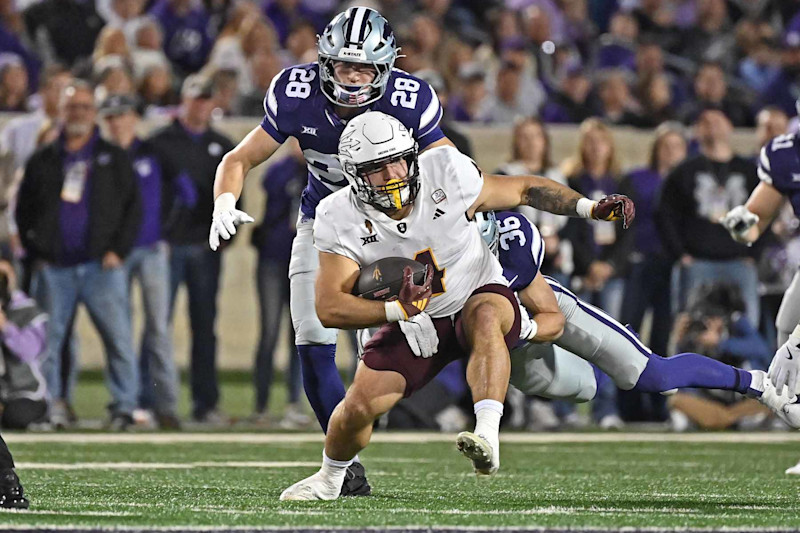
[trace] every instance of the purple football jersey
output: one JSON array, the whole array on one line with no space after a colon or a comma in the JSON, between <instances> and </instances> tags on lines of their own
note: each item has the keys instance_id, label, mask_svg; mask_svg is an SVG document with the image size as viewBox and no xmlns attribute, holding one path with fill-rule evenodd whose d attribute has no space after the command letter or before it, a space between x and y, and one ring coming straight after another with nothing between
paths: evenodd
<instances>
[{"instance_id":1,"label":"purple football jersey","mask_svg":"<svg viewBox=\"0 0 800 533\"><path fill-rule=\"evenodd\" d=\"M273 79L264 101L265 115L260 126L279 143L283 143L290 137L295 137L299 143L307 163L308 173L308 184L302 193L301 210L305 216L314 217L316 207L323 198L348 184L337 159L339 138L347 122L336 115L333 104L327 99L320 86L318 63L309 63L286 68ZM441 107L435 92L429 84L399 69L393 69L385 92L382 97L363 109L383 112L396 118L412 132L421 150L444 137L439 125L442 113Z\"/></svg>"}]
</instances>

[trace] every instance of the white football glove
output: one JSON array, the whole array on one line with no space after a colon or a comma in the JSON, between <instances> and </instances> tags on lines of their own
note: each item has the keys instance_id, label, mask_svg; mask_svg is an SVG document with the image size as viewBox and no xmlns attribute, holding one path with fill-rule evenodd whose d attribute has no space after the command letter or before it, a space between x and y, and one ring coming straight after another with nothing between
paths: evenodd
<instances>
[{"instance_id":1,"label":"white football glove","mask_svg":"<svg viewBox=\"0 0 800 533\"><path fill-rule=\"evenodd\" d=\"M415 356L426 358L431 357L438 352L438 346L439 342L438 335L431 318L427 313L421 312L408 320L399 322L400 329L404 334L408 344Z\"/></svg>"},{"instance_id":2,"label":"white football glove","mask_svg":"<svg viewBox=\"0 0 800 533\"><path fill-rule=\"evenodd\" d=\"M783 391L783 385L787 386L789 395L797 394L798 378L800 375L800 338L791 335L785 344L778 349L773 359L768 371L768 375L778 391Z\"/></svg>"},{"instance_id":3,"label":"white football glove","mask_svg":"<svg viewBox=\"0 0 800 533\"><path fill-rule=\"evenodd\" d=\"M254 222L253 218L243 211L236 209L236 199L234 195L229 193L222 193L215 201L209 237L209 243L210 247L213 251L217 250L220 244L220 237L226 240L230 239L232 235L236 234L236 226L243 224Z\"/></svg>"},{"instance_id":4,"label":"white football glove","mask_svg":"<svg viewBox=\"0 0 800 533\"><path fill-rule=\"evenodd\" d=\"M728 231L734 240L747 243L749 242L744 235L755 225L759 222L759 216L749 211L743 204L730 210L720 221L720 222Z\"/></svg>"}]
</instances>

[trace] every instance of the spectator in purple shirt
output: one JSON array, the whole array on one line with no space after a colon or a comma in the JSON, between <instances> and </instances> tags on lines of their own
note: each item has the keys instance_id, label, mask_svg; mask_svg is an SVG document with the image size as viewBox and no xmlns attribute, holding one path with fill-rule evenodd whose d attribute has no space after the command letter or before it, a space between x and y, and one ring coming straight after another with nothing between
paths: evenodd
<instances>
[{"instance_id":1,"label":"spectator in purple shirt","mask_svg":"<svg viewBox=\"0 0 800 533\"><path fill-rule=\"evenodd\" d=\"M128 293L123 261L135 242L140 223L140 200L130 159L122 149L100 138L95 122L96 112L92 87L85 82L75 81L65 89L60 103L64 119L62 132L56 141L41 148L28 161L18 195L16 218L23 246L34 262L34 285L40 287L41 301L48 312L47 355L42 366L51 396L51 423L66 425L66 406L68 401L61 383L61 351L79 303L84 303L104 343L107 359L107 381L112 398L109 429L122 430L131 425L138 392L138 371L134 355L128 306Z\"/></svg>"},{"instance_id":2,"label":"spectator in purple shirt","mask_svg":"<svg viewBox=\"0 0 800 533\"><path fill-rule=\"evenodd\" d=\"M205 63L213 44L213 38L209 30L209 17L202 3L191 0L158 0L149 11L150 15L160 22L164 33L164 51L175 67L182 71L184 75L198 71Z\"/></svg>"},{"instance_id":3,"label":"spectator in purple shirt","mask_svg":"<svg viewBox=\"0 0 800 533\"><path fill-rule=\"evenodd\" d=\"M128 152L137 178L142 205L142 223L133 248L124 263L130 289L134 278L138 280L142 293L144 312L144 328L142 335L139 361L141 385L139 399L140 410L154 410L156 424L163 429L180 429L180 423L177 414L178 388L178 377L175 365L168 317L170 293L169 288L169 258L168 247L163 238L161 225L162 209L162 172L161 165L150 143L137 137L136 132L140 119L136 106L138 101L131 95L111 95L101 104L99 112L105 121L111 140ZM150 419L148 412L142 414L145 420Z\"/></svg>"}]
</instances>

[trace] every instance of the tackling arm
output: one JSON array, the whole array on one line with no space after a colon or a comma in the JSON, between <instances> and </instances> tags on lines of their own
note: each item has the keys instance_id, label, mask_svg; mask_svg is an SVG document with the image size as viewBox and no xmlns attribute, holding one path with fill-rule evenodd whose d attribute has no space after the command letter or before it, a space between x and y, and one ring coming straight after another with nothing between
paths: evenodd
<instances>
[{"instance_id":1,"label":"tackling arm","mask_svg":"<svg viewBox=\"0 0 800 533\"><path fill-rule=\"evenodd\" d=\"M246 175L254 167L270 158L281 145L259 126L251 131L236 147L225 155L217 168L214 183L214 193L215 199L209 238L209 244L212 250L217 250L220 243L220 238L227 240L236 232L236 226L247 223L253 222L253 218L244 212L236 209L236 201L240 197Z\"/></svg>"},{"instance_id":2,"label":"tackling arm","mask_svg":"<svg viewBox=\"0 0 800 533\"><path fill-rule=\"evenodd\" d=\"M468 211L470 218L477 211L510 209L519 206L526 205L555 214L568 216L612 221L621 219L626 229L635 217L634 203L625 195L611 195L596 202L588 199L573 189L541 176L508 176L486 175L479 195Z\"/></svg>"},{"instance_id":3,"label":"tackling arm","mask_svg":"<svg viewBox=\"0 0 800 533\"><path fill-rule=\"evenodd\" d=\"M530 285L518 293L518 297L525 308L531 312L533 321L536 325L527 339L530 342L554 342L562 335L566 320L560 309L553 291L539 271Z\"/></svg>"},{"instance_id":4,"label":"tackling arm","mask_svg":"<svg viewBox=\"0 0 800 533\"><path fill-rule=\"evenodd\" d=\"M252 168L269 159L281 145L276 141L261 127L257 126L232 150L225 155L217 168L214 183L214 193L215 199L225 193L232 193L237 200L241 194L245 177Z\"/></svg>"}]
</instances>

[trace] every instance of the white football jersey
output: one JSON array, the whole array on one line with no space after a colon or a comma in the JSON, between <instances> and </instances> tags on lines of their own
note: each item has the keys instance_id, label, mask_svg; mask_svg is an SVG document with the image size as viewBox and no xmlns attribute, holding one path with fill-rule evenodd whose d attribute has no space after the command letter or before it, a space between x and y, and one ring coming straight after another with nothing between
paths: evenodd
<instances>
[{"instance_id":1,"label":"white football jersey","mask_svg":"<svg viewBox=\"0 0 800 533\"><path fill-rule=\"evenodd\" d=\"M363 267L385 257L406 257L434 267L433 295L425 311L435 318L451 316L460 311L471 294L477 288L490 283L508 284L503 276L501 266L482 239L474 221L467 220L466 211L478 197L483 185L483 178L473 161L451 146L442 146L423 152L419 157L419 173L420 189L410 214L402 220L394 220L375 208L358 200L350 187L346 187L327 197L318 205L314 227L315 247L320 251L346 256Z\"/></svg>"}]
</instances>

